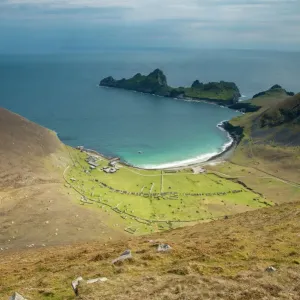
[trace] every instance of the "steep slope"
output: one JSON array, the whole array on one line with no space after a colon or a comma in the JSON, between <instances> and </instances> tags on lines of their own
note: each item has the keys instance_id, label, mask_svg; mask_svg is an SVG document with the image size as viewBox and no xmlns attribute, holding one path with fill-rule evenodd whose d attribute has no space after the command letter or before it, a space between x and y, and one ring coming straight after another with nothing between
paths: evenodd
<instances>
[{"instance_id":1,"label":"steep slope","mask_svg":"<svg viewBox=\"0 0 300 300\"><path fill-rule=\"evenodd\" d=\"M294 95L294 93L293 92L289 92L284 89L279 85L277 84L272 86L272 87L265 91L260 92L254 95L251 100L237 102L230 106L230 108L240 110L244 112L255 112L261 109L261 108L265 108L281 101L282 100L286 99L286 98Z\"/></svg>"},{"instance_id":2,"label":"steep slope","mask_svg":"<svg viewBox=\"0 0 300 300\"><path fill-rule=\"evenodd\" d=\"M68 150L59 140L54 132L42 127L4 109L0 107L0 220L0 247L4 252L14 248L22 248L30 245L39 246L53 244L58 244L97 239L108 240L110 236L119 238L122 234L107 228L103 223L105 216L73 203L68 191L64 186L63 173L66 167L71 163Z\"/></svg>"},{"instance_id":3,"label":"steep slope","mask_svg":"<svg viewBox=\"0 0 300 300\"><path fill-rule=\"evenodd\" d=\"M273 127L289 123L300 124L300 93L292 97L288 98L274 106L270 107L270 109L262 115L261 120L261 126L264 127L266 126Z\"/></svg>"},{"instance_id":4,"label":"steep slope","mask_svg":"<svg viewBox=\"0 0 300 300\"><path fill-rule=\"evenodd\" d=\"M54 133L47 129L37 125L29 121L22 117L12 113L0 107L0 136L1 140L0 149L0 185L2 188L7 187L16 187L25 186L35 181L34 174L39 173L44 164L43 158L44 159L52 154L63 150L63 146L57 138Z\"/></svg>"},{"instance_id":5,"label":"steep slope","mask_svg":"<svg viewBox=\"0 0 300 300\"><path fill-rule=\"evenodd\" d=\"M243 137L235 153L231 159L232 162L240 165L251 166L280 178L289 180L295 183L300 183L300 175L299 171L300 167L299 153L300 137L300 127L297 121L299 117L299 94L291 96L283 89L276 86L262 93L248 102L252 104L260 107L258 111L251 113L247 113L230 121L229 130L238 130L243 132Z\"/></svg>"},{"instance_id":6,"label":"steep slope","mask_svg":"<svg viewBox=\"0 0 300 300\"><path fill-rule=\"evenodd\" d=\"M16 290L30 299L124 299L167 299L244 299L283 299L298 300L300 296L299 282L300 278L300 258L298 248L300 240L300 202L240 214L226 219L167 232L124 242L84 244L70 247L50 248L46 250L32 250L3 256L0 260L2 267L0 282L5 282L6 289L1 292L6 297ZM75 298L70 282L79 276L86 278L107 277L108 281L102 284L79 285L79 296ZM133 259L113 266L111 261L127 249L132 249ZM166 253L157 253L156 241L168 243L173 249ZM277 270L269 273L264 270L272 265Z\"/></svg>"}]
</instances>

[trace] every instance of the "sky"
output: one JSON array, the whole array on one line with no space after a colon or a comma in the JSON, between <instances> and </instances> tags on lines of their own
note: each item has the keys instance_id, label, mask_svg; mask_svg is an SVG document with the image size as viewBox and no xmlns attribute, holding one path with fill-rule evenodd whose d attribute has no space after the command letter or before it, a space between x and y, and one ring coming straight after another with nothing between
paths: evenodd
<instances>
[{"instance_id":1,"label":"sky","mask_svg":"<svg viewBox=\"0 0 300 300\"><path fill-rule=\"evenodd\" d=\"M169 48L242 49L265 49L295 51L300 51L300 0L0 0L0 53L30 53L86 51L95 51L109 49Z\"/></svg>"}]
</instances>

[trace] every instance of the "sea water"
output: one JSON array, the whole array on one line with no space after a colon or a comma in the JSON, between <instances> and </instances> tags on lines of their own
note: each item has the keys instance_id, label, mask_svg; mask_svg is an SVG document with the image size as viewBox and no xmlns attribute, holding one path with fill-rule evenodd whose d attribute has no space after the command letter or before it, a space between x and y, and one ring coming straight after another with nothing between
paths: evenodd
<instances>
[{"instance_id":1,"label":"sea water","mask_svg":"<svg viewBox=\"0 0 300 300\"><path fill-rule=\"evenodd\" d=\"M236 82L246 99L256 93L266 89L277 83L292 91L300 91L300 86L297 80L300 66L300 53L284 53L257 51L176 51L166 50L157 51L151 51L86 53L78 54L34 55L21 56L0 55L0 106L7 108L57 132L63 142L72 146L82 145L88 148L94 149L108 156L119 156L124 161L136 166L149 168L177 166L205 160L223 150L230 142L228 134L216 127L221 121L230 119L241 114L227 108L205 103L191 102L154 96L128 91L99 87L99 81L104 77L111 75L117 78L128 77L138 72L147 74L156 68L161 68L167 76L170 85L175 86L190 85L196 78L203 82L224 80Z\"/></svg>"}]
</instances>

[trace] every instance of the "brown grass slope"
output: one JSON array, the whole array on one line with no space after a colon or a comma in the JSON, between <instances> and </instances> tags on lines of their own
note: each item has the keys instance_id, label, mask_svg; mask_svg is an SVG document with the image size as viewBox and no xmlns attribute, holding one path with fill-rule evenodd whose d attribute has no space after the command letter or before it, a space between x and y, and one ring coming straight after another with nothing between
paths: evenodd
<instances>
[{"instance_id":1,"label":"brown grass slope","mask_svg":"<svg viewBox=\"0 0 300 300\"><path fill-rule=\"evenodd\" d=\"M65 146L59 140L54 132L42 127L4 109L0 107L0 231L0 247L4 252L14 248L25 247L29 245L40 246L98 239L119 238L122 234L114 232L105 226L101 214L83 208L72 201L65 188L62 175L64 170L69 163L69 156Z\"/></svg>"},{"instance_id":2,"label":"brown grass slope","mask_svg":"<svg viewBox=\"0 0 300 300\"><path fill-rule=\"evenodd\" d=\"M29 121L22 117L12 113L0 107L0 136L1 140L0 149L0 186L4 188L14 186L14 187L27 185L29 181L33 181L34 173L39 173L41 167L43 167L43 159L55 152L62 150L62 145L57 138L54 133L47 129L37 125Z\"/></svg>"},{"instance_id":3,"label":"brown grass slope","mask_svg":"<svg viewBox=\"0 0 300 300\"><path fill-rule=\"evenodd\" d=\"M135 300L144 299L239 299L243 300L256 299L300 299L300 255L299 251L300 235L300 203L298 202L241 214L225 219L145 237L120 242L98 243L34 250L30 250L2 256L0 260L1 267L0 280L2 300L16 290L30 299L109 299ZM76 298L70 285L71 281L80 275L86 279L105 276L109 279L106 283L90 285L80 285L78 298ZM132 249L133 259L114 266L110 262L126 249ZM153 240L169 243L173 249L168 253L157 253L155 244L148 241ZM278 270L270 274L264 270L272 265Z\"/></svg>"},{"instance_id":4,"label":"brown grass slope","mask_svg":"<svg viewBox=\"0 0 300 300\"><path fill-rule=\"evenodd\" d=\"M262 126L263 119L274 111L278 111L284 107L286 111L293 112L299 100L299 94L291 97L283 91L273 90L268 93L250 100L255 104L262 107L259 111L252 113L247 113L240 117L234 119L230 121L232 125L242 127L244 131L244 136L231 160L234 163L245 166L252 166L259 170L283 179L289 180L295 183L300 183L300 148L300 125L295 122L290 122L286 121L276 126Z\"/></svg>"},{"instance_id":5,"label":"brown grass slope","mask_svg":"<svg viewBox=\"0 0 300 300\"><path fill-rule=\"evenodd\" d=\"M290 97L281 102L276 105L272 106L269 110L262 115L261 120L261 126L271 126L271 127L280 125L286 123L294 122L300 124L300 93L292 97Z\"/></svg>"}]
</instances>

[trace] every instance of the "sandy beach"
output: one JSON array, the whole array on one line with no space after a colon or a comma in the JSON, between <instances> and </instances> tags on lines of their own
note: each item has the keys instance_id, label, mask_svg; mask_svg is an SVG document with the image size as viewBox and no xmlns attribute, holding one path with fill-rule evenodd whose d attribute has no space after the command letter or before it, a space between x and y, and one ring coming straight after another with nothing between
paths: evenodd
<instances>
[{"instance_id":1,"label":"sandy beach","mask_svg":"<svg viewBox=\"0 0 300 300\"><path fill-rule=\"evenodd\" d=\"M230 142L225 144L224 150L217 154L213 155L206 160L204 161L196 161L193 163L189 163L177 166L172 167L160 168L145 168L133 165L128 163L121 160L119 164L125 166L130 167L141 170L182 170L188 168L200 166L210 165L220 163L227 160L233 153L238 143L235 136L232 135L222 127L224 122L226 122L227 121L223 121L216 126L222 130L227 132L230 138ZM108 157L94 150L90 149L83 149L88 153L95 154L103 158L110 160L116 157Z\"/></svg>"}]
</instances>

